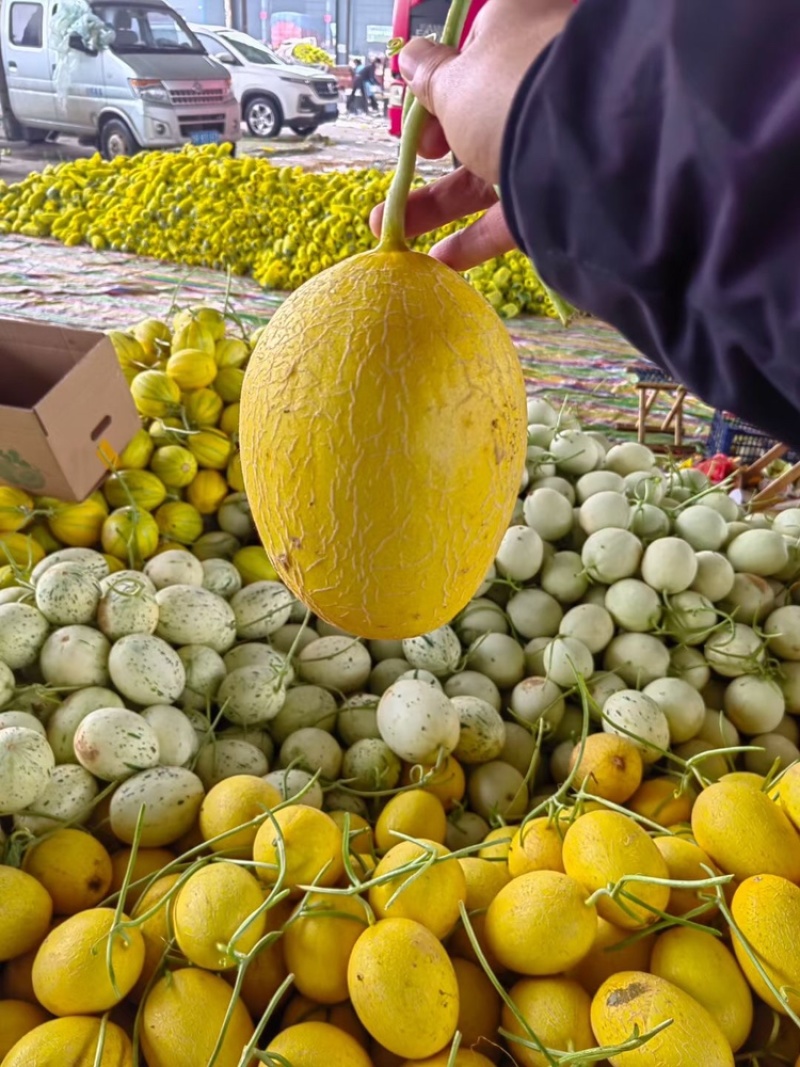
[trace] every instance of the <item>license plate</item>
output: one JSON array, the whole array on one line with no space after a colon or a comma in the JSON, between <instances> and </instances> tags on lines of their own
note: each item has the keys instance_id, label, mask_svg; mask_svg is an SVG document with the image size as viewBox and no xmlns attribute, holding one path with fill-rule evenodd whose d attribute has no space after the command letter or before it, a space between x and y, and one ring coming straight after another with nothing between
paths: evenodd
<instances>
[{"instance_id":1,"label":"license plate","mask_svg":"<svg viewBox=\"0 0 800 1067\"><path fill-rule=\"evenodd\" d=\"M326 104L325 107L325 114L329 115L338 113L338 104Z\"/></svg>"},{"instance_id":2,"label":"license plate","mask_svg":"<svg viewBox=\"0 0 800 1067\"><path fill-rule=\"evenodd\" d=\"M191 143L195 145L216 144L220 142L220 134L216 131L201 130L192 132L190 136Z\"/></svg>"}]
</instances>

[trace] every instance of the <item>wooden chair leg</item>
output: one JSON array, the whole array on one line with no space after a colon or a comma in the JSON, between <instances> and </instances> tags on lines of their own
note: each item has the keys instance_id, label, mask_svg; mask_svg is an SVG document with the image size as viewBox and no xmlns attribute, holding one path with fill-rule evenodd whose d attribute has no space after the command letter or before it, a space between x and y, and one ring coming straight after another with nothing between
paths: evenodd
<instances>
[{"instance_id":1,"label":"wooden chair leg","mask_svg":"<svg viewBox=\"0 0 800 1067\"><path fill-rule=\"evenodd\" d=\"M753 463L741 468L741 484L745 485L763 472L771 463L780 458L788 451L788 446L781 444L776 444L763 454Z\"/></svg>"},{"instance_id":2,"label":"wooden chair leg","mask_svg":"<svg viewBox=\"0 0 800 1067\"><path fill-rule=\"evenodd\" d=\"M800 463L796 463L783 473L773 480L766 486L752 497L749 502L753 506L765 505L768 501L772 501L782 490L800 480Z\"/></svg>"},{"instance_id":3,"label":"wooden chair leg","mask_svg":"<svg viewBox=\"0 0 800 1067\"><path fill-rule=\"evenodd\" d=\"M646 434L646 420L647 416L646 397L644 389L640 389L638 400L638 414L637 439L639 443L644 443Z\"/></svg>"}]
</instances>

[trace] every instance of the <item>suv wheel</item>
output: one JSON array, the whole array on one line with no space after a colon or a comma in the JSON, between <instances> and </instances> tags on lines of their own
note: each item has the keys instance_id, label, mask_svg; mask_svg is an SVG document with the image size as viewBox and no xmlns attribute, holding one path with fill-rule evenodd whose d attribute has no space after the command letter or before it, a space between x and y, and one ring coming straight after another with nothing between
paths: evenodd
<instances>
[{"instance_id":1,"label":"suv wheel","mask_svg":"<svg viewBox=\"0 0 800 1067\"><path fill-rule=\"evenodd\" d=\"M111 160L119 156L131 156L139 152L139 146L127 125L119 119L110 119L102 125L99 137L99 146L102 157L107 160Z\"/></svg>"},{"instance_id":2,"label":"suv wheel","mask_svg":"<svg viewBox=\"0 0 800 1067\"><path fill-rule=\"evenodd\" d=\"M277 100L273 97L265 95L259 95L250 98L244 108L244 120L251 134L257 137L272 138L276 137L281 130L283 118L281 109Z\"/></svg>"}]
</instances>

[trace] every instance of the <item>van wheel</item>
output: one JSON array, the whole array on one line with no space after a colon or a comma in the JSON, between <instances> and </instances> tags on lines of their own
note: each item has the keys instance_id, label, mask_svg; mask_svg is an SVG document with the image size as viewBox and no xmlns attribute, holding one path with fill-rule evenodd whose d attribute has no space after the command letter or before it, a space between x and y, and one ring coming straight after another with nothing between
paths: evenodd
<instances>
[{"instance_id":1,"label":"van wheel","mask_svg":"<svg viewBox=\"0 0 800 1067\"><path fill-rule=\"evenodd\" d=\"M290 123L289 125L291 130L298 136L302 138L308 137L316 131L318 127L316 124Z\"/></svg>"},{"instance_id":2,"label":"van wheel","mask_svg":"<svg viewBox=\"0 0 800 1067\"><path fill-rule=\"evenodd\" d=\"M244 120L251 134L257 137L274 138L279 134L283 121L283 114L279 103L273 96L259 95L250 98L244 108Z\"/></svg>"},{"instance_id":3,"label":"van wheel","mask_svg":"<svg viewBox=\"0 0 800 1067\"><path fill-rule=\"evenodd\" d=\"M127 125L120 120L112 119L104 123L101 128L99 138L100 152L104 159L111 160L119 156L131 156L139 152L139 147Z\"/></svg>"}]
</instances>

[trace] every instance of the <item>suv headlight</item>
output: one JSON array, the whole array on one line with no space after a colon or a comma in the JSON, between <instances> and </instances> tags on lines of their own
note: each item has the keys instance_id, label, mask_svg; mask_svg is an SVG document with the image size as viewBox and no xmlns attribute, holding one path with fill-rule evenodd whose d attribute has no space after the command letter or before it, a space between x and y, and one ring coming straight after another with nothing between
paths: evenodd
<instances>
[{"instance_id":1,"label":"suv headlight","mask_svg":"<svg viewBox=\"0 0 800 1067\"><path fill-rule=\"evenodd\" d=\"M303 85L307 86L311 85L311 80L307 78L303 78L294 76L283 75L279 75L280 80L297 85Z\"/></svg>"},{"instance_id":2,"label":"suv headlight","mask_svg":"<svg viewBox=\"0 0 800 1067\"><path fill-rule=\"evenodd\" d=\"M168 103L170 99L169 93L161 81L156 79L129 79L129 84L135 93L144 100L159 103Z\"/></svg>"}]
</instances>

